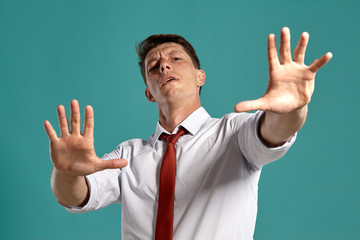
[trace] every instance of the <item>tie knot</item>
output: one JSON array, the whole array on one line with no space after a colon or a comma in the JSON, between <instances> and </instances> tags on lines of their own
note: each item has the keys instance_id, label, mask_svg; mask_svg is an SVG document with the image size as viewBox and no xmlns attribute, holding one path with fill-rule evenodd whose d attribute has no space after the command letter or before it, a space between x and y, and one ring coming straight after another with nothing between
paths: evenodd
<instances>
[{"instance_id":1,"label":"tie knot","mask_svg":"<svg viewBox=\"0 0 360 240\"><path fill-rule=\"evenodd\" d=\"M167 140L165 141L169 144L170 143L175 144L179 138L179 137L183 136L186 132L187 131L182 128L179 128L177 133L175 134L171 134L171 135L163 133L161 136L162 139Z\"/></svg>"}]
</instances>

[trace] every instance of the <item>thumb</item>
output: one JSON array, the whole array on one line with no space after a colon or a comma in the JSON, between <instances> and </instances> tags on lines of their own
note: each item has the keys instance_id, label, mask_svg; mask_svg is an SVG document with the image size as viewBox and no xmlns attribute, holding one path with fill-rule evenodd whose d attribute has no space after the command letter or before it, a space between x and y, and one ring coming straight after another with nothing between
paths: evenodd
<instances>
[{"instance_id":1,"label":"thumb","mask_svg":"<svg viewBox=\"0 0 360 240\"><path fill-rule=\"evenodd\" d=\"M257 110L264 110L264 102L262 98L259 98L259 99L247 101L243 101L236 104L234 108L235 112L247 112Z\"/></svg>"},{"instance_id":2,"label":"thumb","mask_svg":"<svg viewBox=\"0 0 360 240\"><path fill-rule=\"evenodd\" d=\"M128 161L124 159L114 159L104 160L99 158L98 160L97 167L96 171L99 171L107 169L115 169L122 168L128 165Z\"/></svg>"}]
</instances>

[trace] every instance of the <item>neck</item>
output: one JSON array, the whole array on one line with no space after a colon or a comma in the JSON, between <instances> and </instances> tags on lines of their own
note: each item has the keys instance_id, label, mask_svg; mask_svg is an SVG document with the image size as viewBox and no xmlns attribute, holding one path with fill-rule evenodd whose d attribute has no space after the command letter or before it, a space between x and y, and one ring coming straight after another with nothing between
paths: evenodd
<instances>
[{"instance_id":1,"label":"neck","mask_svg":"<svg viewBox=\"0 0 360 240\"><path fill-rule=\"evenodd\" d=\"M159 121L161 126L169 132L171 133L175 128L178 125L192 113L200 107L201 107L201 104L199 100L196 104L183 105L179 106L173 106L167 105L166 107L162 107L158 106L159 110Z\"/></svg>"}]
</instances>

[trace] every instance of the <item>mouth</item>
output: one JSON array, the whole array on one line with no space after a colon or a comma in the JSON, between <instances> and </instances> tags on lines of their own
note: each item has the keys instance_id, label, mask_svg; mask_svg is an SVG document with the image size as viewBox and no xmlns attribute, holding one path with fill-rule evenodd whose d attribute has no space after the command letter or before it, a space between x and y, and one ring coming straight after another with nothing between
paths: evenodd
<instances>
[{"instance_id":1,"label":"mouth","mask_svg":"<svg viewBox=\"0 0 360 240\"><path fill-rule=\"evenodd\" d=\"M174 77L170 77L172 76L165 78L164 79L162 82L162 84L161 88L165 85L173 81L178 80Z\"/></svg>"},{"instance_id":2,"label":"mouth","mask_svg":"<svg viewBox=\"0 0 360 240\"><path fill-rule=\"evenodd\" d=\"M171 81L176 79L172 77L170 77L166 79L166 83L170 82Z\"/></svg>"}]
</instances>

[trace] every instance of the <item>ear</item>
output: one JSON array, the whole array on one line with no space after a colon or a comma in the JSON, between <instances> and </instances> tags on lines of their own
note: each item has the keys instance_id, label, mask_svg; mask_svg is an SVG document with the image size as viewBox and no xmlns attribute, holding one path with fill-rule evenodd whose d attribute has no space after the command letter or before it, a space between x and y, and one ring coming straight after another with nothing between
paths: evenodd
<instances>
[{"instance_id":1,"label":"ear","mask_svg":"<svg viewBox=\"0 0 360 240\"><path fill-rule=\"evenodd\" d=\"M206 75L204 71L200 69L198 69L197 72L197 86L200 87L204 85L205 83Z\"/></svg>"},{"instance_id":2,"label":"ear","mask_svg":"<svg viewBox=\"0 0 360 240\"><path fill-rule=\"evenodd\" d=\"M147 87L145 90L145 95L149 101L153 103L154 101L155 103L155 99L154 98L148 89Z\"/></svg>"}]
</instances>

